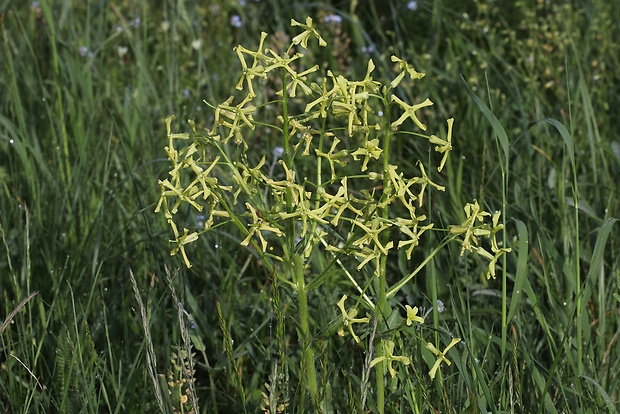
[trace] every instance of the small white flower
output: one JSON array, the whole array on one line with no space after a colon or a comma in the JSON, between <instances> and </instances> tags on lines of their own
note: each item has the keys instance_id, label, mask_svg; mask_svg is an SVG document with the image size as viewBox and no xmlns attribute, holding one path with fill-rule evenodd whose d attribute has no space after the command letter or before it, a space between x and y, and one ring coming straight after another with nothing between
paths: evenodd
<instances>
[{"instance_id":1,"label":"small white flower","mask_svg":"<svg viewBox=\"0 0 620 414\"><path fill-rule=\"evenodd\" d=\"M407 5L407 8L412 11L413 11L417 10L418 6L417 1L409 1Z\"/></svg>"},{"instance_id":2,"label":"small white flower","mask_svg":"<svg viewBox=\"0 0 620 414\"><path fill-rule=\"evenodd\" d=\"M333 15L329 15L325 16L324 21L325 23L329 23L338 24L342 23L342 17L336 14L331 14Z\"/></svg>"},{"instance_id":3,"label":"small white flower","mask_svg":"<svg viewBox=\"0 0 620 414\"><path fill-rule=\"evenodd\" d=\"M272 150L272 154L274 158L274 162L276 160L278 160L283 156L284 152L284 148L277 146Z\"/></svg>"},{"instance_id":4,"label":"small white flower","mask_svg":"<svg viewBox=\"0 0 620 414\"><path fill-rule=\"evenodd\" d=\"M230 20L231 27L232 26L238 28L240 28L243 24L243 23L240 16L238 15L233 15Z\"/></svg>"},{"instance_id":5,"label":"small white flower","mask_svg":"<svg viewBox=\"0 0 620 414\"><path fill-rule=\"evenodd\" d=\"M373 44L369 44L368 46L363 46L361 50L363 54L371 54L375 52L376 48L377 47Z\"/></svg>"},{"instance_id":6,"label":"small white flower","mask_svg":"<svg viewBox=\"0 0 620 414\"><path fill-rule=\"evenodd\" d=\"M205 223L205 215L196 215L195 220L196 218L196 224L199 228L203 228Z\"/></svg>"},{"instance_id":7,"label":"small white flower","mask_svg":"<svg viewBox=\"0 0 620 414\"><path fill-rule=\"evenodd\" d=\"M194 50L199 50L201 47L201 40L199 39L195 39L192 43L191 45Z\"/></svg>"}]
</instances>

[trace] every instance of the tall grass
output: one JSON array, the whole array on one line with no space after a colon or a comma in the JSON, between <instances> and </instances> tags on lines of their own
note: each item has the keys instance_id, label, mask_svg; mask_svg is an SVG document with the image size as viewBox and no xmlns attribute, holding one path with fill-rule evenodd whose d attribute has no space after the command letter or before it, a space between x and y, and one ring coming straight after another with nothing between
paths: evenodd
<instances>
[{"instance_id":1,"label":"tall grass","mask_svg":"<svg viewBox=\"0 0 620 414\"><path fill-rule=\"evenodd\" d=\"M386 72L395 50L429 75L416 89L401 91L408 98L431 97L440 120L455 115L454 153L443 173L430 177L450 189L446 194L434 192L426 198L425 213L444 226L464 221L463 205L475 197L488 211L503 210L506 246L513 248L495 280L483 278L483 263L451 246L403 289L402 302L426 307L438 345L456 331L466 345L451 352L452 364L432 383L427 377L433 354L413 354L407 380L385 398L386 412L617 412L620 386L618 349L620 267L615 252L618 248L620 145L614 122L620 94L618 2L595 0L568 3L559 1L470 2L440 1L346 3L228 2L100 3L45 0L31 3L0 2L1 61L0 101L0 412L143 412L156 409L188 413L196 403L205 412L303 412L313 403L301 393L299 363L304 351L296 341L294 291L280 285L251 250L241 249L237 237L222 230L208 233L192 251L193 269L167 273L164 268L181 269L181 262L169 257L168 229L152 212L158 196L157 179L164 171L165 117L174 113L186 130L188 116L210 126L202 100L223 101L236 82L229 69L237 64L232 47L238 44L256 45L261 29L285 38L289 20L312 15L336 53L314 52L335 72L363 76L369 56ZM333 340L343 286L330 274L308 301L323 412L372 412L377 403L368 366L373 349L360 348L349 338ZM436 157L411 141L393 142L392 152L401 154L403 168L414 169L415 159ZM425 257L418 256L410 264L401 256L387 262L388 274L405 275ZM259 133L250 140L258 156L269 155L275 143ZM202 218L183 211L187 227L200 228ZM343 18L341 23L323 21L334 12ZM162 402L157 402L153 389L161 389ZM425 122L438 124L429 114Z\"/></svg>"}]
</instances>

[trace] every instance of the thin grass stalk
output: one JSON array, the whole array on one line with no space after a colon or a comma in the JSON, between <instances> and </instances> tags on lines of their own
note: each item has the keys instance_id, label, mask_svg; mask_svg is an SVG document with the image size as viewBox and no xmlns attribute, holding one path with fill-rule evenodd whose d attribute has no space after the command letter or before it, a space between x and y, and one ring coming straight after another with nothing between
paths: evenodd
<instances>
[{"instance_id":1,"label":"thin grass stalk","mask_svg":"<svg viewBox=\"0 0 620 414\"><path fill-rule=\"evenodd\" d=\"M22 279L21 284L26 286L27 291L30 291L31 275L32 273L31 248L30 227L31 229L29 209L24 203L25 227L24 225L25 235L24 245L25 257L26 261L25 272L22 272Z\"/></svg>"},{"instance_id":2,"label":"thin grass stalk","mask_svg":"<svg viewBox=\"0 0 620 414\"><path fill-rule=\"evenodd\" d=\"M11 275L13 286L15 293L19 295L20 293L19 285L16 278L12 263L11 256L10 248L7 242L6 238L6 234L2 225L2 223L0 220L0 238L1 238L6 251L6 261L8 266L9 272ZM2 331L0 329L0 334Z\"/></svg>"},{"instance_id":3,"label":"thin grass stalk","mask_svg":"<svg viewBox=\"0 0 620 414\"><path fill-rule=\"evenodd\" d=\"M418 266L414 271L400 281L390 289L387 293L387 298L391 298L399 291L428 264L435 256L440 250L450 243L458 238L457 235L453 235L440 243Z\"/></svg>"},{"instance_id":4,"label":"thin grass stalk","mask_svg":"<svg viewBox=\"0 0 620 414\"><path fill-rule=\"evenodd\" d=\"M571 139L571 145L568 147L572 172L572 185L573 189L572 193L574 213L575 233L574 237L575 249L574 259L575 273L575 292L577 303L576 311L577 315L577 374L576 382L578 392L581 393L581 383L580 378L583 373L583 333L582 310L581 282L580 267L579 210L579 195L574 143L572 140L575 131L573 121L572 104L569 81L567 75L567 95L570 129L570 133L566 139ZM566 71L568 74L568 61L565 62Z\"/></svg>"},{"instance_id":5,"label":"thin grass stalk","mask_svg":"<svg viewBox=\"0 0 620 414\"><path fill-rule=\"evenodd\" d=\"M195 413L199 413L200 411L194 383L194 365L195 367L192 351L192 344L189 331L186 324L183 305L179 299L175 289L169 269L165 266L166 280L167 282L177 309L177 318L182 339L184 349L187 355L188 366L184 363L181 364L182 368L182 374L186 382L189 392L189 396L190 404Z\"/></svg>"},{"instance_id":6,"label":"thin grass stalk","mask_svg":"<svg viewBox=\"0 0 620 414\"><path fill-rule=\"evenodd\" d=\"M55 22L58 21L54 17L48 0L40 2L41 9L48 25L50 36L50 43L52 51L52 67L54 71L55 80L54 85L56 88L56 102L55 100L57 114L56 119L60 124L61 140L63 152L64 169L61 168L61 176L66 186L69 186L72 175L69 153L69 142L65 117L65 105L63 101L62 80L60 70L60 61L57 48L56 29ZM68 214L71 215L71 203L67 203Z\"/></svg>"},{"instance_id":7,"label":"thin grass stalk","mask_svg":"<svg viewBox=\"0 0 620 414\"><path fill-rule=\"evenodd\" d=\"M0 334L2 334L11 322L12 320L19 311L22 308L35 296L40 292L37 291L32 292L17 305L8 315L2 324L0 324Z\"/></svg>"},{"instance_id":8,"label":"thin grass stalk","mask_svg":"<svg viewBox=\"0 0 620 414\"><path fill-rule=\"evenodd\" d=\"M496 146L500 162L502 194L502 222L503 226L502 235L502 241L504 248L506 245L506 219L507 197L509 169L509 152L506 146L509 142L501 142L500 138L499 129L503 129L499 123L493 126ZM502 285L501 308L501 354L502 368L505 364L507 344L507 317L508 313L507 298L507 275L506 260L502 260ZM488 72L485 72L485 79L490 112L493 114L493 103L490 91L491 91L488 76Z\"/></svg>"},{"instance_id":9,"label":"thin grass stalk","mask_svg":"<svg viewBox=\"0 0 620 414\"><path fill-rule=\"evenodd\" d=\"M502 232L502 247L506 247L507 243L507 212L510 164L509 155L509 151L504 151L504 163L502 164L502 215L501 213L503 227ZM507 304L507 260L503 259L502 262L502 318L502 350L501 354L502 366L504 366L506 356L507 340L507 331L508 327L507 322L508 309ZM501 148L499 144L497 148Z\"/></svg>"},{"instance_id":10,"label":"thin grass stalk","mask_svg":"<svg viewBox=\"0 0 620 414\"><path fill-rule=\"evenodd\" d=\"M377 324L378 320L376 316L372 320L372 328L369 337L368 341L369 345L363 368L360 387L361 391L361 400L360 405L361 409L364 409L369 390L368 383L370 378L371 366L372 359L374 352L374 339L376 334Z\"/></svg>"},{"instance_id":11,"label":"thin grass stalk","mask_svg":"<svg viewBox=\"0 0 620 414\"><path fill-rule=\"evenodd\" d=\"M161 412L163 413L167 413L163 400L161 387L159 381L156 376L157 370L156 359L148 321L147 312L141 297L133 271L129 268L130 278L135 298L139 306L143 330L145 335L145 341L147 345L147 350L146 354L147 358L147 370L151 379L156 401Z\"/></svg>"},{"instance_id":12,"label":"thin grass stalk","mask_svg":"<svg viewBox=\"0 0 620 414\"><path fill-rule=\"evenodd\" d=\"M224 337L224 347L227 358L232 367L234 376L234 381L240 398L244 413L247 413L246 400L246 394L241 377L241 373L239 367L234 358L232 346L233 344L233 340L221 308L220 302L216 300L216 312L217 310L218 321Z\"/></svg>"}]
</instances>

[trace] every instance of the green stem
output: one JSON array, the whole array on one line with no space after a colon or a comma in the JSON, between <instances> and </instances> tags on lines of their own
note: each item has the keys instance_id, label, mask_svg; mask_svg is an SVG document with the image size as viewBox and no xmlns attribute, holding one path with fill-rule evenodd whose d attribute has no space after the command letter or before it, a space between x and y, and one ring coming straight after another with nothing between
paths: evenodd
<instances>
[{"instance_id":1,"label":"green stem","mask_svg":"<svg viewBox=\"0 0 620 414\"><path fill-rule=\"evenodd\" d=\"M300 255L293 255L293 270L295 277L298 300L299 313L301 332L302 357L300 378L305 371L307 377L307 387L314 403L318 406L319 401L319 397L314 359L314 354L312 346L309 324L307 293L304 277L304 268L302 259Z\"/></svg>"},{"instance_id":2,"label":"green stem","mask_svg":"<svg viewBox=\"0 0 620 414\"><path fill-rule=\"evenodd\" d=\"M314 353L312 347L309 320L307 289L305 285L304 272L304 265L303 258L299 255L295 253L295 221L292 219L288 219L285 226L287 237L287 243L284 247L285 256L288 263L292 263L293 268L289 270L296 286L298 303L301 334L302 356L300 367L300 378L303 386L303 376L306 372L307 388L316 407L318 407L319 401L319 397L316 372L314 362ZM283 122L282 133L283 137L284 161L288 168L293 168L289 130L288 104L286 90L284 90L282 100L282 110ZM294 208L292 200L291 189L286 190L286 198L287 212L292 212ZM284 69L282 72L282 84L286 85L287 81L286 77L287 73Z\"/></svg>"},{"instance_id":3,"label":"green stem","mask_svg":"<svg viewBox=\"0 0 620 414\"><path fill-rule=\"evenodd\" d=\"M581 396L581 377L583 374L583 322L582 318L583 312L582 306L583 306L581 294L580 253L579 208L579 198L577 172L575 157L574 147L572 146L567 148L570 152L569 153L572 173L572 193L574 209L574 223L575 221L574 240L575 250L574 254L575 278L576 312L577 322L576 320L577 336L577 366L576 387L577 395ZM574 137L573 113L572 96L568 87L568 104L570 128L570 136ZM569 86L567 78L567 86Z\"/></svg>"},{"instance_id":4,"label":"green stem","mask_svg":"<svg viewBox=\"0 0 620 414\"><path fill-rule=\"evenodd\" d=\"M283 124L282 129L283 145L284 153L283 157L284 161L290 169L292 160L290 144L289 126L288 107L287 94L286 90L283 90L282 99L282 112ZM287 80L286 77L286 71L282 69L282 74L281 76L283 85L286 85Z\"/></svg>"},{"instance_id":5,"label":"green stem","mask_svg":"<svg viewBox=\"0 0 620 414\"><path fill-rule=\"evenodd\" d=\"M423 269L428 262L432 260L435 255L445 246L452 241L456 239L459 235L454 235L446 239L434 249L414 271L391 288L387 293L387 298L391 298L405 285Z\"/></svg>"},{"instance_id":6,"label":"green stem","mask_svg":"<svg viewBox=\"0 0 620 414\"><path fill-rule=\"evenodd\" d=\"M428 288L430 284L431 299L432 301L433 328L435 333L434 338L435 346L440 347L439 338L439 322L438 289L437 274L434 262L432 259L439 250L435 250L430 256L428 273L427 286ZM432 187L430 187L427 196L427 201L429 216L431 215L433 210L432 205ZM429 236L431 245L433 245L435 236L431 233ZM429 148L428 159L428 165L431 166L431 152ZM429 169L429 179L432 179L432 169ZM432 221L432 216L428 219Z\"/></svg>"},{"instance_id":7,"label":"green stem","mask_svg":"<svg viewBox=\"0 0 620 414\"><path fill-rule=\"evenodd\" d=\"M387 316L384 312L387 301L387 286L386 281L387 259L387 255L382 255L380 261L378 292L378 298L375 313L379 326L378 331L382 333L384 321ZM384 101L385 112L385 116L383 148L383 184L384 192L390 185L388 172L389 170L390 144L391 136L390 113L390 105L386 98ZM386 363L382 363L376 377L377 399L377 410L380 414L384 413L385 407L385 367ZM389 204L380 210L382 219L387 221L389 218ZM383 246L388 243L389 236L388 232L384 232L381 236ZM380 357L384 355L385 351L382 344L377 347L377 356Z\"/></svg>"},{"instance_id":8,"label":"green stem","mask_svg":"<svg viewBox=\"0 0 620 414\"><path fill-rule=\"evenodd\" d=\"M293 168L292 161L292 157L290 143L289 127L288 106L287 95L286 90L283 90L282 103L282 112L283 124L282 128L283 144L284 153L283 158L287 168ZM294 220L290 219L286 220L287 247L288 255L294 254L295 240L294 233L295 235ZM292 196L290 186L286 192L285 198L286 202L287 213L291 213L293 210ZM286 71L282 69L282 84L287 85Z\"/></svg>"},{"instance_id":9,"label":"green stem","mask_svg":"<svg viewBox=\"0 0 620 414\"><path fill-rule=\"evenodd\" d=\"M382 270L379 276L379 296L375 310L375 313L379 326L383 326L383 322L385 318L382 311L386 302L386 287L385 274L386 256L381 257L380 265ZM385 402L384 398L385 390L385 370L386 362L379 364L379 367L376 378L377 396L377 409L378 413L383 414ZM382 341L377 347L377 357L385 356L385 352ZM384 329L380 329L381 332Z\"/></svg>"},{"instance_id":10,"label":"green stem","mask_svg":"<svg viewBox=\"0 0 620 414\"><path fill-rule=\"evenodd\" d=\"M503 367L505 362L507 343L507 282L507 261L503 259L502 268L502 321L501 356ZM503 228L502 233L503 247L505 247L507 243L506 227L507 223L506 224L507 214L506 216L508 182L509 172L509 161L508 152L506 151L505 156L504 164L502 168L502 218Z\"/></svg>"},{"instance_id":11,"label":"green stem","mask_svg":"<svg viewBox=\"0 0 620 414\"><path fill-rule=\"evenodd\" d=\"M316 189L320 188L323 184L322 179L322 157L317 156L316 179ZM322 122L321 132L319 138L318 147L317 147L319 151L323 151L323 146L326 129L326 117L323 117ZM313 220L312 222L310 235L315 235L317 226L318 225L317 221ZM315 209L319 209L321 204L320 196L316 198L315 205Z\"/></svg>"},{"instance_id":12,"label":"green stem","mask_svg":"<svg viewBox=\"0 0 620 414\"><path fill-rule=\"evenodd\" d=\"M575 233L575 278L577 305L577 369L578 378L583 374L583 338L582 303L581 286L580 261L579 218L579 201L577 189L577 180L575 170L573 167L573 185L575 189L573 193L574 209Z\"/></svg>"},{"instance_id":13,"label":"green stem","mask_svg":"<svg viewBox=\"0 0 620 414\"><path fill-rule=\"evenodd\" d=\"M244 236L247 236L248 232L247 226L240 220L228 203L226 197L216 191L214 192L218 200L227 212L231 221ZM229 166L232 174L236 176L245 193L251 196L251 191L246 185L237 168L234 167L234 163L230 159L226 153L217 142L213 143L224 160L224 163ZM253 238L250 242L270 273L275 273L275 268L271 260L269 260L267 255Z\"/></svg>"}]
</instances>

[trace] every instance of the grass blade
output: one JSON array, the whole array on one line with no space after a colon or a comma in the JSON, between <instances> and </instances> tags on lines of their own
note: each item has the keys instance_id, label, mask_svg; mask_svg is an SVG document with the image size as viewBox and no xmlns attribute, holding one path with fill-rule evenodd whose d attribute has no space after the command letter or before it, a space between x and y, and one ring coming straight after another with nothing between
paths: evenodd
<instances>
[{"instance_id":1,"label":"grass blade","mask_svg":"<svg viewBox=\"0 0 620 414\"><path fill-rule=\"evenodd\" d=\"M572 166L574 171L575 165L575 154L573 138L569 132L563 124L557 120L552 118L545 118L534 122L530 124L530 128L535 125L539 123L547 123L554 127L560 134L568 150Z\"/></svg>"},{"instance_id":2,"label":"grass blade","mask_svg":"<svg viewBox=\"0 0 620 414\"><path fill-rule=\"evenodd\" d=\"M525 282L527 278L527 268L529 252L529 248L528 244L529 240L527 227L522 221L514 219L517 225L517 232L519 237L517 266L513 291L510 302L509 312L507 318L507 324L509 324L513 318L519 304Z\"/></svg>"},{"instance_id":3,"label":"grass blade","mask_svg":"<svg viewBox=\"0 0 620 414\"><path fill-rule=\"evenodd\" d=\"M509 143L507 135L503 127L500 122L497 118L483 101L475 95L473 91L469 87L463 76L461 74L461 79L465 87L467 92L471 98L492 126L494 132L499 140L502 150L504 157L507 157L509 149Z\"/></svg>"},{"instance_id":4,"label":"grass blade","mask_svg":"<svg viewBox=\"0 0 620 414\"><path fill-rule=\"evenodd\" d=\"M582 374L582 378L593 384L599 393L599 394L603 399L607 408L608 413L618 413L618 411L615 407L615 403L609 395L596 380L587 376L583 375Z\"/></svg>"}]
</instances>

